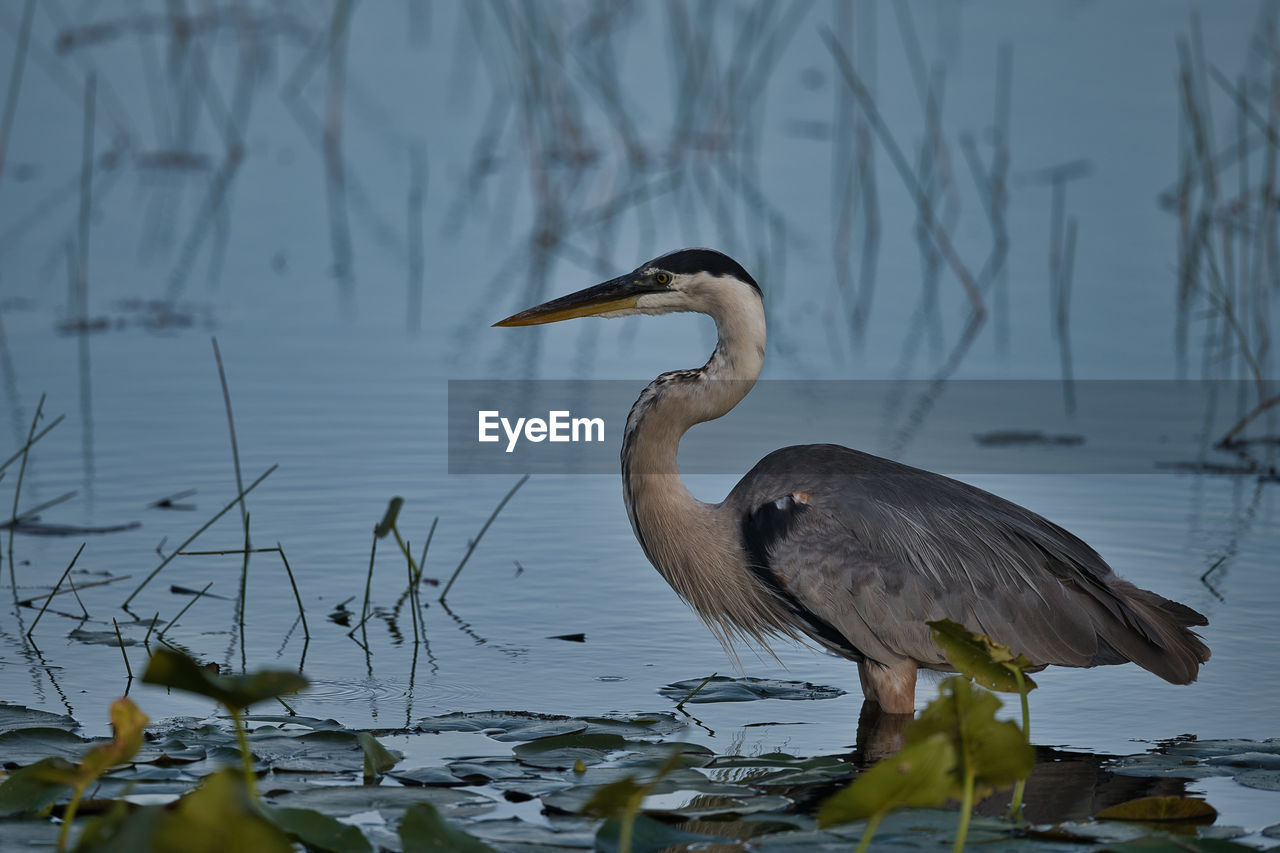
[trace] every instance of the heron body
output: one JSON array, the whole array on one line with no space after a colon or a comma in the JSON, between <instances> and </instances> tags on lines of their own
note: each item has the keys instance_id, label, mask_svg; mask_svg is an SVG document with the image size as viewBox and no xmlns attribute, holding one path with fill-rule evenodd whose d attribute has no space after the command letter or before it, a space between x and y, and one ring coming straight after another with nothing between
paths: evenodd
<instances>
[{"instance_id":1,"label":"heron body","mask_svg":"<svg viewBox=\"0 0 1280 853\"><path fill-rule=\"evenodd\" d=\"M495 325L529 325L591 315L610 317L690 311L708 314L715 322L719 340L706 366L663 374L646 387L628 415L621 454L625 505L634 531L648 559L728 648L738 639L766 645L772 637L808 640L858 663L865 698L887 713L913 713L917 669L951 670L925 622L949 618L1026 656L1036 664L1086 667L1133 662L1173 683L1190 683L1211 653L1190 627L1208 624L1203 614L1120 579L1095 550L1066 530L1010 501L953 479L834 444L785 447L764 457L718 505L698 501L685 487L676 465L679 440L691 426L726 415L751 389L763 366L767 330L759 285L734 259L710 249L684 249L649 261L629 274L514 315Z\"/></svg>"}]
</instances>

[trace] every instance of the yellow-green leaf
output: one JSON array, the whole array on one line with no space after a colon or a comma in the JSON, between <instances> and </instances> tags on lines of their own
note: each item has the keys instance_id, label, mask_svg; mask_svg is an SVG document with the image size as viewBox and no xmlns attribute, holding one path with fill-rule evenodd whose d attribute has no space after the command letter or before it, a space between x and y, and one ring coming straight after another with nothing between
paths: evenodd
<instances>
[{"instance_id":1,"label":"yellow-green leaf","mask_svg":"<svg viewBox=\"0 0 1280 853\"><path fill-rule=\"evenodd\" d=\"M988 689L1008 693L1020 693L1017 675L1020 671L1027 692L1036 688L1034 681L1026 674L1026 670L1035 664L1023 655L1016 655L1008 647L995 642L988 636L971 632L958 623L946 619L928 622L934 639L952 665L960 672Z\"/></svg>"},{"instance_id":2,"label":"yellow-green leaf","mask_svg":"<svg viewBox=\"0 0 1280 853\"><path fill-rule=\"evenodd\" d=\"M939 806L958 793L954 774L955 752L946 735L937 732L882 760L861 774L848 786L824 802L817 815L819 827L882 815L898 808Z\"/></svg>"},{"instance_id":3,"label":"yellow-green leaf","mask_svg":"<svg viewBox=\"0 0 1280 853\"><path fill-rule=\"evenodd\" d=\"M95 779L111 767L127 762L135 756L143 744L143 731L150 720L129 697L121 697L111 704L110 714L113 730L113 741L96 746L87 752L81 763L82 774L90 780Z\"/></svg>"},{"instance_id":4,"label":"yellow-green leaf","mask_svg":"<svg viewBox=\"0 0 1280 853\"><path fill-rule=\"evenodd\" d=\"M929 704L907 728L906 740L909 745L921 742L936 734L943 734L951 744L957 755L955 777L961 778L966 769L972 770L977 785L997 788L1007 786L1026 777L1034 766L1034 752L1016 723L998 720L995 715L1002 703L994 694L973 686L965 677L951 677L942 682L939 697Z\"/></svg>"},{"instance_id":5,"label":"yellow-green leaf","mask_svg":"<svg viewBox=\"0 0 1280 853\"><path fill-rule=\"evenodd\" d=\"M1202 799L1182 796L1154 796L1131 800L1108 807L1097 813L1095 818L1105 820L1146 821L1213 821L1217 816L1217 810Z\"/></svg>"}]
</instances>

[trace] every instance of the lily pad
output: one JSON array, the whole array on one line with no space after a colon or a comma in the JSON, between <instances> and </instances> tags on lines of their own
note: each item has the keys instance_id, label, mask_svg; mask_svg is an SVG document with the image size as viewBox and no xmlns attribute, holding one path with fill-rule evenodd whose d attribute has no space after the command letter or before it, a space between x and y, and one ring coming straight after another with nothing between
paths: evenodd
<instances>
[{"instance_id":1,"label":"lily pad","mask_svg":"<svg viewBox=\"0 0 1280 853\"><path fill-rule=\"evenodd\" d=\"M1280 771L1270 770L1250 770L1237 774L1234 778L1237 783L1251 788L1269 791L1280 791Z\"/></svg>"},{"instance_id":2,"label":"lily pad","mask_svg":"<svg viewBox=\"0 0 1280 853\"><path fill-rule=\"evenodd\" d=\"M365 853L374 849L358 828L342 823L334 818L310 809L292 808L267 808L263 809L268 819L293 839L302 843L308 850L323 853Z\"/></svg>"},{"instance_id":3,"label":"lily pad","mask_svg":"<svg viewBox=\"0 0 1280 853\"><path fill-rule=\"evenodd\" d=\"M737 839L687 832L641 815L635 819L632 831L630 849L634 853L652 853L678 845L732 843ZM596 850L607 853L620 850L619 842L622 824L616 819L611 819L601 826L596 836Z\"/></svg>"},{"instance_id":4,"label":"lily pad","mask_svg":"<svg viewBox=\"0 0 1280 853\"><path fill-rule=\"evenodd\" d=\"M680 702L686 701L691 704L752 701L761 699L804 700L829 699L844 695L845 691L832 687L803 682L745 677L737 678L717 675L708 680L700 678L683 680L660 688L658 692L665 697ZM705 685L691 698L687 697L705 681Z\"/></svg>"},{"instance_id":5,"label":"lily pad","mask_svg":"<svg viewBox=\"0 0 1280 853\"><path fill-rule=\"evenodd\" d=\"M408 807L400 821L399 832L405 850L422 851L438 850L459 853L493 853L493 849L469 834L449 825L430 803L420 802Z\"/></svg>"},{"instance_id":6,"label":"lily pad","mask_svg":"<svg viewBox=\"0 0 1280 853\"><path fill-rule=\"evenodd\" d=\"M1103 820L1144 821L1195 821L1212 822L1217 816L1217 811L1201 798L1177 796L1153 796L1135 799L1113 805L1098 812L1094 818Z\"/></svg>"},{"instance_id":7,"label":"lily pad","mask_svg":"<svg viewBox=\"0 0 1280 853\"><path fill-rule=\"evenodd\" d=\"M468 782L455 776L448 768L427 766L386 774L391 778L406 785L419 786L456 787L469 784Z\"/></svg>"},{"instance_id":8,"label":"lily pad","mask_svg":"<svg viewBox=\"0 0 1280 853\"><path fill-rule=\"evenodd\" d=\"M383 810L396 815L415 803L428 802L440 808L459 813L478 814L491 810L494 804L492 800L482 795L451 788L421 787L344 785L315 787L278 794L268 794L265 798L278 806L308 808L339 817L346 817L360 812Z\"/></svg>"},{"instance_id":9,"label":"lily pad","mask_svg":"<svg viewBox=\"0 0 1280 853\"><path fill-rule=\"evenodd\" d=\"M21 729L38 728L60 728L69 731L79 728L79 723L68 715L33 709L20 705L0 703L0 733Z\"/></svg>"},{"instance_id":10,"label":"lily pad","mask_svg":"<svg viewBox=\"0 0 1280 853\"><path fill-rule=\"evenodd\" d=\"M32 727L0 733L0 759L5 767L11 768L31 764L50 756L62 757L72 761L79 761L86 749L88 741L61 728Z\"/></svg>"}]
</instances>

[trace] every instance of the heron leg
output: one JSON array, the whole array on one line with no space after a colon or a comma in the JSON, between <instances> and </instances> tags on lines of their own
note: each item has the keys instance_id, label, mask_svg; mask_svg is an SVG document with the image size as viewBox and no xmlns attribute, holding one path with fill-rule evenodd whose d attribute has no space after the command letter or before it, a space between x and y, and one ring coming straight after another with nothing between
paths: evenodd
<instances>
[{"instance_id":1,"label":"heron leg","mask_svg":"<svg viewBox=\"0 0 1280 853\"><path fill-rule=\"evenodd\" d=\"M858 663L859 676L865 699L878 705L885 714L914 714L914 692L917 674L917 666L913 660L906 659L886 665L867 660Z\"/></svg>"}]
</instances>

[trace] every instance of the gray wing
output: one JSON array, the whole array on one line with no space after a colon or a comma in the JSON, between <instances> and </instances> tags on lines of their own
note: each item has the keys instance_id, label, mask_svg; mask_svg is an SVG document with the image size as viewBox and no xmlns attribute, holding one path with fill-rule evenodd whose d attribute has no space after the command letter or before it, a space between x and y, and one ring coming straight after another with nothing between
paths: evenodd
<instances>
[{"instance_id":1,"label":"gray wing","mask_svg":"<svg viewBox=\"0 0 1280 853\"><path fill-rule=\"evenodd\" d=\"M926 667L949 668L925 622L946 617L985 634L1042 665L1091 666L1132 661L1175 683L1191 682L1210 652L1186 626L1208 624L1202 614L1121 580L1092 548L1069 532L1021 506L958 481L837 445L787 447L764 457L723 502L742 519L743 543L755 574L791 613L797 626L828 647L849 657L889 664L907 657Z\"/></svg>"}]
</instances>

